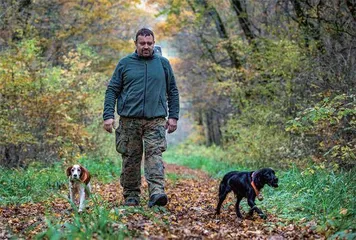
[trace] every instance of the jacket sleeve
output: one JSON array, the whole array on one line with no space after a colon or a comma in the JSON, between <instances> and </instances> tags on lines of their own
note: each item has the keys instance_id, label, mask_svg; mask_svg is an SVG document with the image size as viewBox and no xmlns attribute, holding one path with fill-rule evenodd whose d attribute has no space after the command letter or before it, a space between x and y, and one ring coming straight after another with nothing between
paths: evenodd
<instances>
[{"instance_id":1,"label":"jacket sleeve","mask_svg":"<svg viewBox=\"0 0 356 240\"><path fill-rule=\"evenodd\" d=\"M120 94L123 86L123 79L122 75L124 64L120 61L116 67L106 90L105 97L104 105L103 116L104 121L108 119L114 119L115 107L115 105L116 101Z\"/></svg>"},{"instance_id":2,"label":"jacket sleeve","mask_svg":"<svg viewBox=\"0 0 356 240\"><path fill-rule=\"evenodd\" d=\"M179 101L179 94L174 74L171 66L168 60L166 62L167 71L167 84L168 108L168 113L169 111L168 118L180 119L179 118L179 112L180 108Z\"/></svg>"}]
</instances>

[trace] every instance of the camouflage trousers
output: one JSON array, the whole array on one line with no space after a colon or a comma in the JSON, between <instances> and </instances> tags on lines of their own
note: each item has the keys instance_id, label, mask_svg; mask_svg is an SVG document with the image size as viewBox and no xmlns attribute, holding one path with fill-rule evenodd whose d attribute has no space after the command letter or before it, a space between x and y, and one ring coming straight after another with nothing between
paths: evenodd
<instances>
[{"instance_id":1,"label":"camouflage trousers","mask_svg":"<svg viewBox=\"0 0 356 240\"><path fill-rule=\"evenodd\" d=\"M140 193L141 179L141 162L144 155L144 165L145 177L148 184L149 196L159 193L164 193L164 167L162 159L162 152L166 151L167 145L165 135L165 118L144 119L120 117L119 126L116 130L116 150L122 155L122 170L120 180L123 191L124 198L131 197L138 198Z\"/></svg>"}]
</instances>

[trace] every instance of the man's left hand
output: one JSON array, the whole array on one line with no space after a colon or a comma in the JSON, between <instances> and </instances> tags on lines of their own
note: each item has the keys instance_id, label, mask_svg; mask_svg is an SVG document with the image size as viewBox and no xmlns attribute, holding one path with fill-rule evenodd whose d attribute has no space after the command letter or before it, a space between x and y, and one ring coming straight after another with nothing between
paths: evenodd
<instances>
[{"instance_id":1,"label":"man's left hand","mask_svg":"<svg viewBox=\"0 0 356 240\"><path fill-rule=\"evenodd\" d=\"M170 117L166 123L165 127L167 130L167 131L169 134L174 132L177 128L177 119L171 118Z\"/></svg>"}]
</instances>

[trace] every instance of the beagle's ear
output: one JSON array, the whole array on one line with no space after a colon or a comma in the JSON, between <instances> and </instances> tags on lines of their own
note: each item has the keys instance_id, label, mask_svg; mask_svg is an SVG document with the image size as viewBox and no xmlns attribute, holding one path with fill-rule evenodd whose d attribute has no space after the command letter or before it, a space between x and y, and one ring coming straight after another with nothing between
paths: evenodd
<instances>
[{"instance_id":1,"label":"beagle's ear","mask_svg":"<svg viewBox=\"0 0 356 240\"><path fill-rule=\"evenodd\" d=\"M69 177L71 174L72 166L71 166L69 167L68 167L66 171L66 175Z\"/></svg>"},{"instance_id":2,"label":"beagle's ear","mask_svg":"<svg viewBox=\"0 0 356 240\"><path fill-rule=\"evenodd\" d=\"M90 178L90 174L89 171L85 168L81 166L80 167L81 171L81 175L80 177L81 181L85 183L86 184L88 184L90 180L91 176Z\"/></svg>"}]
</instances>

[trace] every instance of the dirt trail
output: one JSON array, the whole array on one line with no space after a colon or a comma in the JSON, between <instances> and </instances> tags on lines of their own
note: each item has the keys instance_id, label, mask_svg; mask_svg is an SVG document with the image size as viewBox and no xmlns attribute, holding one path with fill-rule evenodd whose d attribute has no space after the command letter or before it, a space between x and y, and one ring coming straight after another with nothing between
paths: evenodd
<instances>
[{"instance_id":1,"label":"dirt trail","mask_svg":"<svg viewBox=\"0 0 356 240\"><path fill-rule=\"evenodd\" d=\"M143 180L141 204L137 211L133 208L121 207L122 195L118 182L109 184L93 183L93 189L96 194L100 195L105 203L120 215L118 224L111 227L119 229L125 228L139 238L160 239L326 239L307 227L297 226L270 214L267 208L268 220L263 220L255 216L251 219L237 220L234 211L234 199L232 194L225 200L225 206L220 216L214 216L214 209L216 205L218 181L211 178L203 172L176 165L166 164L166 173L168 177L166 189L169 199L169 203L166 208L160 208L148 209L147 204L147 183ZM34 204L26 204L19 206L0 208L0 239L5 239L10 236L9 229L18 236L30 238L46 228L45 217L50 216L58 218L63 222L70 221L73 214L68 211L69 205L65 198L50 199L46 202ZM64 195L67 190L62 190Z\"/></svg>"}]
</instances>

